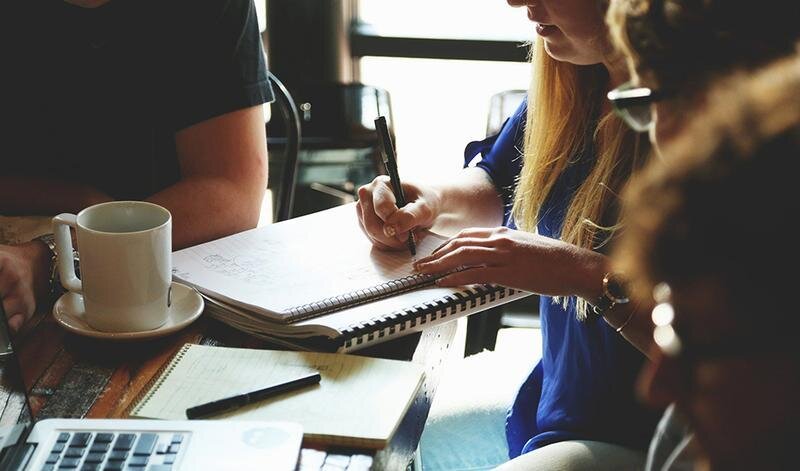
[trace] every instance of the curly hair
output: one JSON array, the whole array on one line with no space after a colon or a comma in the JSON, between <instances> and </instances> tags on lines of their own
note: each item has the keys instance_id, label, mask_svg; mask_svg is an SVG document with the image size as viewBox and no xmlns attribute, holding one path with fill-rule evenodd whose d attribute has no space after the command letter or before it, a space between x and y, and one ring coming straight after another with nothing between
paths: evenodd
<instances>
[{"instance_id":1,"label":"curly hair","mask_svg":"<svg viewBox=\"0 0 800 471\"><path fill-rule=\"evenodd\" d=\"M736 294L737 313L773 308L787 310L786 297L796 290L797 277L772 275L780 265L794 271L800 263L800 251L795 240L794 219L800 212L800 199L794 193L800 173L800 55L778 61L754 73L739 73L712 87L706 108L697 114L688 128L664 149L665 159L653 161L631 181L623 196L626 225L612 256L615 266L630 277L635 298L648 303L655 283L663 281L673 284L684 284L703 279L718 280L727 292Z\"/></svg>"},{"instance_id":2,"label":"curly hair","mask_svg":"<svg viewBox=\"0 0 800 471\"><path fill-rule=\"evenodd\" d=\"M614 44L627 55L632 74L638 76L643 84L673 90L702 89L715 78L738 69L750 70L792 52L796 47L800 34L797 2L789 0L763 0L756 2L741 0L613 0L606 15Z\"/></svg>"}]
</instances>

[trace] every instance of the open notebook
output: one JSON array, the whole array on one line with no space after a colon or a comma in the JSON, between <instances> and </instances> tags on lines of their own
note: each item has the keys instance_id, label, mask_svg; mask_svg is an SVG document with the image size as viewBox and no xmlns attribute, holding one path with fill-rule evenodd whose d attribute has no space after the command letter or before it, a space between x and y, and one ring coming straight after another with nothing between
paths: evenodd
<instances>
[{"instance_id":1,"label":"open notebook","mask_svg":"<svg viewBox=\"0 0 800 471\"><path fill-rule=\"evenodd\" d=\"M318 212L310 215L255 229L178 251L173 254L174 279L195 287L208 299L207 312L226 323L252 334L267 338L305 339L315 337L330 339L334 349L352 350L399 335L421 330L424 326L469 314L524 296L528 293L493 285L484 285L455 288L435 287L433 277L413 273L413 257L406 251L383 251L374 248L359 228L354 203ZM417 233L417 256L426 256L447 239L426 230Z\"/></svg>"},{"instance_id":2,"label":"open notebook","mask_svg":"<svg viewBox=\"0 0 800 471\"><path fill-rule=\"evenodd\" d=\"M355 355L232 348L186 344L175 356L145 393L132 407L129 416L140 418L185 419L188 407L249 391L280 382L312 369L320 372L322 379L320 384L288 392L215 417L221 419L250 420L290 420L302 424L306 443L349 446L376 449L386 447L415 396L423 378L422 366L410 362L363 357Z\"/></svg>"}]
</instances>

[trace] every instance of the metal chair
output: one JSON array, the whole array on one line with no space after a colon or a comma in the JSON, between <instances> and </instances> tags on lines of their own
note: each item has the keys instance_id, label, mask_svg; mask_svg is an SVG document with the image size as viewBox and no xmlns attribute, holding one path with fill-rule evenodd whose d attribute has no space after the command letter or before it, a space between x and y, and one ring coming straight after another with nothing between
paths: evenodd
<instances>
[{"instance_id":1,"label":"metal chair","mask_svg":"<svg viewBox=\"0 0 800 471\"><path fill-rule=\"evenodd\" d=\"M280 161L270 151L270 187L277 187L276 196L273 202L274 211L273 218L275 222L283 221L291 218L297 181L298 160L301 141L301 127L300 114L292 96L286 87L272 72L268 72L268 76L276 96L275 102L285 123L285 137L269 137L267 142L282 143L283 153L280 165L271 165ZM280 167L280 177L277 186L272 176L276 174L274 167ZM269 135L269 125L267 129Z\"/></svg>"}]
</instances>

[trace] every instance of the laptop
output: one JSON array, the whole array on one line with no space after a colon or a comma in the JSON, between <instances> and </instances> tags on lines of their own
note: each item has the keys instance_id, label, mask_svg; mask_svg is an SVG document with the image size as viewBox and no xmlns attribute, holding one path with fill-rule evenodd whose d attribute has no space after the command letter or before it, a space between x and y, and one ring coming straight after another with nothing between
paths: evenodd
<instances>
[{"instance_id":1,"label":"laptop","mask_svg":"<svg viewBox=\"0 0 800 471\"><path fill-rule=\"evenodd\" d=\"M7 322L0 302L0 414L0 470L131 470L154 471L177 470L247 470L252 469L295 470L300 456L302 429L298 424L286 422L203 420L164 421L152 419L82 419L75 418L35 420L22 379L22 368L9 333Z\"/></svg>"}]
</instances>

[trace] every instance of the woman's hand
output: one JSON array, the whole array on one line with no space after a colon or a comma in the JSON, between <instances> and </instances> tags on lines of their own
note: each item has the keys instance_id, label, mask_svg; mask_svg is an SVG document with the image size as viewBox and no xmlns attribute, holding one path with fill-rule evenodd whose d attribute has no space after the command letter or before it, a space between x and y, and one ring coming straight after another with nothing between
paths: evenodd
<instances>
[{"instance_id":1,"label":"woman's hand","mask_svg":"<svg viewBox=\"0 0 800 471\"><path fill-rule=\"evenodd\" d=\"M47 291L49 258L49 252L44 244L38 241L34 241L15 246L0 245L0 297L11 331L18 331L22 324L35 313L37 294L41 299Z\"/></svg>"},{"instance_id":2,"label":"woman's hand","mask_svg":"<svg viewBox=\"0 0 800 471\"><path fill-rule=\"evenodd\" d=\"M388 176L378 176L370 183L359 188L358 195L357 211L360 226L366 235L376 247L386 250L401 250L406 249L406 242L410 230L420 228L430 228L441 212L441 199L437 191L430 187L407 183L403 183L403 191L408 204L401 208L397 207L395 195L392 191L390 180Z\"/></svg>"},{"instance_id":3,"label":"woman's hand","mask_svg":"<svg viewBox=\"0 0 800 471\"><path fill-rule=\"evenodd\" d=\"M556 296L576 295L591 299L598 295L606 261L604 255L554 239L523 231L501 227L497 228L477 228L465 229L445 243L430 255L416 262L415 268L422 273L437 274L453 272L436 281L441 286L455 286L479 283L493 283L545 295Z\"/></svg>"}]
</instances>

